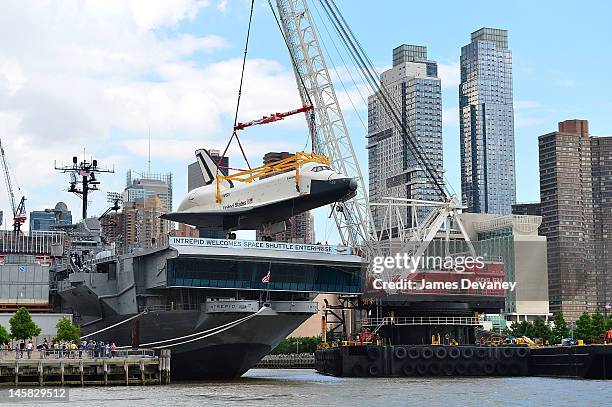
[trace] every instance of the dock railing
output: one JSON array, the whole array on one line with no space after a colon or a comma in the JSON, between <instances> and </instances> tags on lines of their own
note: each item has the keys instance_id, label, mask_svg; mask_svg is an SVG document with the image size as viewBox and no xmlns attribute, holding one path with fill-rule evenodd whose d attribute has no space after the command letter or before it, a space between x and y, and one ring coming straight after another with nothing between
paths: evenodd
<instances>
[{"instance_id":1,"label":"dock railing","mask_svg":"<svg viewBox=\"0 0 612 407\"><path fill-rule=\"evenodd\" d=\"M4 349L0 351L0 360L39 359L100 359L123 358L155 358L156 356L154 349L117 349L113 351L102 349L98 350L94 349L78 349L74 350L62 349L34 350Z\"/></svg>"}]
</instances>

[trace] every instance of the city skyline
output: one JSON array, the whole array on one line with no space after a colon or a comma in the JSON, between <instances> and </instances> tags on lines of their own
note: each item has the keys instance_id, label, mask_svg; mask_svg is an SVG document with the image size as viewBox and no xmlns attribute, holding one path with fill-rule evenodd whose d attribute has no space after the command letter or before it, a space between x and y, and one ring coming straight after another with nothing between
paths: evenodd
<instances>
[{"instance_id":1,"label":"city skyline","mask_svg":"<svg viewBox=\"0 0 612 407\"><path fill-rule=\"evenodd\" d=\"M175 174L175 201L180 200L186 185L186 164L192 161L195 147L223 148L228 137L237 89L239 60L245 32L229 28L228 20L245 22L249 11L239 3L220 4L212 1L207 8L188 1L169 9L144 10L138 8L82 5L73 13L50 6L32 7L24 12L17 3L7 5L0 37L8 57L0 66L0 121L5 129L3 136L13 171L27 197L27 211L51 207L58 201L65 201L76 214L80 201L62 190L66 179L52 172L53 160L67 160L85 147L85 156L96 155L104 165L115 165L116 174L103 177L104 191L121 191L125 169L147 168L147 135L150 130L153 171ZM572 16L571 6L561 15L552 14L550 5L521 3L507 8L502 16L495 7L482 7L475 17L452 3L441 10L440 21L427 19L427 24L435 24L436 30L423 30L425 21L417 21L401 33L392 28L402 12L389 13L389 8L372 9L364 21L362 11L339 4L380 72L389 66L388 50L402 43L427 45L430 59L438 61L442 84L443 130L446 176L452 191L460 195L459 171L458 88L460 49L469 33L485 25L509 30L514 59L517 166L517 202L539 201L538 181L532 178L537 171L537 137L557 122L569 118L589 118L593 135L611 134L610 103L602 96L609 92L604 69L611 56L593 51L604 46L610 30L605 23L596 23L606 14L606 5L593 4L593 21L571 21L575 30L550 33L545 23L561 23ZM299 105L288 57L268 9L257 7L255 13L253 37L258 39L250 50L241 118L252 119L270 112L293 108ZM282 123L246 132L241 137L248 142L251 157L260 157L273 142L276 149L292 151L302 149L308 135L302 116ZM363 171L367 166L363 128L346 95L350 94L362 119L367 116L366 106L360 102L356 86L348 86L348 93L336 85ZM316 214L319 239L335 241L335 226ZM54 36L44 21L59 21L69 31L71 40ZM103 191L92 195L92 213L101 213L106 206ZM100 60L62 58L72 46L86 55L97 55ZM337 57L327 63L347 81L349 72ZM12 41L27 29L42 45ZM371 21L381 21L388 20L376 34L371 34ZM78 18L90 23L87 33L79 31ZM3 196L0 205L6 216L10 209ZM427 12L421 5L411 5L411 12ZM113 55L131 55L130 59L113 60ZM571 60L563 56L566 49L574 50ZM113 33L93 40L95 32ZM27 158L38 158L28 171ZM70 90L72 98L63 98L65 88ZM598 64L580 63L594 57ZM573 98L558 97L571 90ZM269 89L289 89L277 94ZM229 158L241 160L233 151ZM42 63L27 63L29 57ZM37 103L25 103L34 96ZM398 2L398 9L409 8Z\"/></svg>"}]
</instances>

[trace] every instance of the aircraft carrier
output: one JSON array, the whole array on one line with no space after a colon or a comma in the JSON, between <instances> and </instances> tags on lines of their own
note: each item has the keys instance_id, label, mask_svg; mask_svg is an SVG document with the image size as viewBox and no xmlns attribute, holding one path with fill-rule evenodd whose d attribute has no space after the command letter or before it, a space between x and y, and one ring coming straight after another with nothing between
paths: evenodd
<instances>
[{"instance_id":1,"label":"aircraft carrier","mask_svg":"<svg viewBox=\"0 0 612 407\"><path fill-rule=\"evenodd\" d=\"M317 303L312 300L314 293L358 293L361 289L361 279L364 262L347 247L217 239L172 237L165 246L134 253L116 256L109 252L100 252L91 260L56 271L55 308L72 314L86 338L116 343L119 348L139 347L172 350L172 378L177 379L215 378L225 379L238 377L256 364L300 324L317 312Z\"/></svg>"}]
</instances>

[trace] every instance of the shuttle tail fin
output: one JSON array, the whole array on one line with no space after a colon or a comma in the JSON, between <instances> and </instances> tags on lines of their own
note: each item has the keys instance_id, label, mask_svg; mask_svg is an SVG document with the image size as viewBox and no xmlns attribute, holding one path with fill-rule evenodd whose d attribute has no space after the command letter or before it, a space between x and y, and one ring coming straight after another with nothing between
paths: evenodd
<instances>
[{"instance_id":1,"label":"shuttle tail fin","mask_svg":"<svg viewBox=\"0 0 612 407\"><path fill-rule=\"evenodd\" d=\"M196 158L202 173L204 180L205 185L209 185L214 182L217 176L218 168L217 164L206 149L199 149L195 151ZM228 183L226 180L223 180L222 184L228 186L233 186L231 182Z\"/></svg>"},{"instance_id":2,"label":"shuttle tail fin","mask_svg":"<svg viewBox=\"0 0 612 407\"><path fill-rule=\"evenodd\" d=\"M212 184L216 177L217 171L217 166L207 150L203 149L199 149L195 151L196 158L204 178L205 185L208 185Z\"/></svg>"}]
</instances>

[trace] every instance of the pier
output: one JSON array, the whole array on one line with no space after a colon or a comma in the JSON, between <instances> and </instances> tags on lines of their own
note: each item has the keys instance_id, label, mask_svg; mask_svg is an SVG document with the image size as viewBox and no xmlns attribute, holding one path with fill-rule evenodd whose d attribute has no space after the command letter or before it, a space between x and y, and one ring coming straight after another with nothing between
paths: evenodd
<instances>
[{"instance_id":1,"label":"pier","mask_svg":"<svg viewBox=\"0 0 612 407\"><path fill-rule=\"evenodd\" d=\"M70 386L155 385L170 384L170 350L161 350L158 356L151 351L123 351L113 357L101 358L84 356L79 358L63 357L54 357L53 353L50 357L44 357L38 352L33 352L33 358L16 358L13 351L0 353L0 386Z\"/></svg>"}]
</instances>

